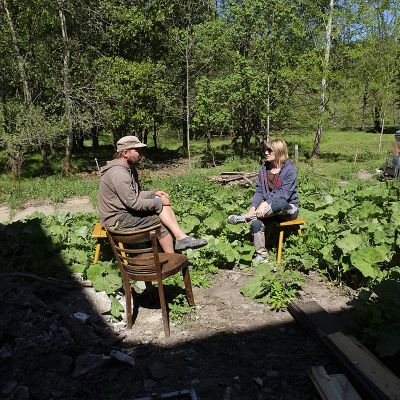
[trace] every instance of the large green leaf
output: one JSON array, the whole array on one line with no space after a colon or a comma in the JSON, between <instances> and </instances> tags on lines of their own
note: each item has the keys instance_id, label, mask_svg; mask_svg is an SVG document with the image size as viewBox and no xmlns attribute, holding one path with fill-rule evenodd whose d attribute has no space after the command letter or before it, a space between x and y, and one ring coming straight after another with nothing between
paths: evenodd
<instances>
[{"instance_id":1,"label":"large green leaf","mask_svg":"<svg viewBox=\"0 0 400 400\"><path fill-rule=\"evenodd\" d=\"M219 214L213 214L205 219L203 222L206 227L211 231L217 231L220 229L221 229L225 222L225 216L223 216Z\"/></svg>"},{"instance_id":2,"label":"large green leaf","mask_svg":"<svg viewBox=\"0 0 400 400\"><path fill-rule=\"evenodd\" d=\"M92 265L88 268L87 273L88 278L93 284L94 288L98 291L104 291L108 294L114 293L118 289L122 286L121 278L119 277L118 272L115 268L112 268L112 263L99 262L99 263Z\"/></svg>"},{"instance_id":3,"label":"large green leaf","mask_svg":"<svg viewBox=\"0 0 400 400\"><path fill-rule=\"evenodd\" d=\"M191 215L187 215L181 220L182 224L182 226L185 232L190 233L194 231L200 224L200 220L195 216Z\"/></svg>"},{"instance_id":4,"label":"large green leaf","mask_svg":"<svg viewBox=\"0 0 400 400\"><path fill-rule=\"evenodd\" d=\"M344 254L348 254L357 249L363 244L363 239L361 235L358 235L350 233L343 237L336 240L336 245L341 249Z\"/></svg>"},{"instance_id":5,"label":"large green leaf","mask_svg":"<svg viewBox=\"0 0 400 400\"><path fill-rule=\"evenodd\" d=\"M352 253L350 257L352 265L360 271L365 277L378 278L381 274L380 268L376 265L383 262L388 259L389 248L386 246L378 246L376 247L367 247L360 249L356 250Z\"/></svg>"}]
</instances>

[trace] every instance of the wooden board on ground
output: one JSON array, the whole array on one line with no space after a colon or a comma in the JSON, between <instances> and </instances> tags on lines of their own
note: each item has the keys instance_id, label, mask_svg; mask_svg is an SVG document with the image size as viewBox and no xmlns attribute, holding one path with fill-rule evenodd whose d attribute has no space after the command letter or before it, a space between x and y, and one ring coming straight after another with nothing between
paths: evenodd
<instances>
[{"instance_id":1,"label":"wooden board on ground","mask_svg":"<svg viewBox=\"0 0 400 400\"><path fill-rule=\"evenodd\" d=\"M400 400L400 379L380 362L377 362L376 358L366 351L354 341L341 332L337 332L327 336L327 338L333 345L335 350L346 358L356 371L366 378L376 388L382 393L380 399Z\"/></svg>"},{"instance_id":2,"label":"wooden board on ground","mask_svg":"<svg viewBox=\"0 0 400 400\"><path fill-rule=\"evenodd\" d=\"M342 330L343 326L339 322L335 316L330 314L315 301L310 301L308 302L293 302L289 304L288 309L292 316L313 335L321 336L322 335L327 335Z\"/></svg>"},{"instance_id":3,"label":"wooden board on ground","mask_svg":"<svg viewBox=\"0 0 400 400\"><path fill-rule=\"evenodd\" d=\"M344 374L340 374L328 375L325 370L323 366L313 366L309 372L310 377L314 384L322 399L327 400L362 400Z\"/></svg>"}]
</instances>

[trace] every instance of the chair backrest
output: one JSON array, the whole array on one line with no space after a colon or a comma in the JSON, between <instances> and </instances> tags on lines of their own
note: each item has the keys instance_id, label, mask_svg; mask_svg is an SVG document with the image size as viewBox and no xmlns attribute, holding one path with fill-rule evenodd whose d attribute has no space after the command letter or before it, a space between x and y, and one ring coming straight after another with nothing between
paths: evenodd
<instances>
[{"instance_id":1,"label":"chair backrest","mask_svg":"<svg viewBox=\"0 0 400 400\"><path fill-rule=\"evenodd\" d=\"M119 266L121 273L126 273L134 275L139 279L141 275L157 274L161 274L161 269L158 251L158 244L157 240L161 233L161 225L156 225L145 229L132 231L125 231L113 230L107 227L105 229L111 246Z\"/></svg>"}]
</instances>

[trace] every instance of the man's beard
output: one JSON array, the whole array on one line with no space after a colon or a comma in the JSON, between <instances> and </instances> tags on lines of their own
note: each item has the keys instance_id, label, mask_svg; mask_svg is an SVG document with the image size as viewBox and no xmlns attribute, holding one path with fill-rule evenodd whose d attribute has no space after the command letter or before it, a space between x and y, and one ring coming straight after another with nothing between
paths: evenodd
<instances>
[{"instance_id":1,"label":"man's beard","mask_svg":"<svg viewBox=\"0 0 400 400\"><path fill-rule=\"evenodd\" d=\"M131 166L131 168L136 166L138 164L138 160L134 160L130 158L127 159L127 161L130 168Z\"/></svg>"}]
</instances>

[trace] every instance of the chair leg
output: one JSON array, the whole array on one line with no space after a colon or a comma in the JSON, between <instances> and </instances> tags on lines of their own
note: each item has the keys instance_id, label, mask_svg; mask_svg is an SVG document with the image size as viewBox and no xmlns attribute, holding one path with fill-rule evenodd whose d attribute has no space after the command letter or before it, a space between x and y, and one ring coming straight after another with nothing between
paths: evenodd
<instances>
[{"instance_id":1,"label":"chair leg","mask_svg":"<svg viewBox=\"0 0 400 400\"><path fill-rule=\"evenodd\" d=\"M96 264L98 262L100 254L100 251L101 245L99 240L97 240L97 242L95 250L95 254L93 262L93 264Z\"/></svg>"},{"instance_id":2,"label":"chair leg","mask_svg":"<svg viewBox=\"0 0 400 400\"><path fill-rule=\"evenodd\" d=\"M191 307L195 307L194 297L193 294L190 276L189 269L190 268L186 267L182 269L182 273L185 287L186 294L188 301L188 302Z\"/></svg>"},{"instance_id":3,"label":"chair leg","mask_svg":"<svg viewBox=\"0 0 400 400\"><path fill-rule=\"evenodd\" d=\"M283 241L284 235L284 230L282 227L279 234L278 250L277 259L277 264L279 264L281 260L282 254Z\"/></svg>"},{"instance_id":4,"label":"chair leg","mask_svg":"<svg viewBox=\"0 0 400 400\"><path fill-rule=\"evenodd\" d=\"M158 286L159 298L162 311L163 326L166 339L170 337L169 319L165 297L163 283L161 279L158 282Z\"/></svg>"},{"instance_id":5,"label":"chair leg","mask_svg":"<svg viewBox=\"0 0 400 400\"><path fill-rule=\"evenodd\" d=\"M123 277L123 284L125 293L126 303L126 310L127 328L130 329L132 328L132 297L131 288L128 277Z\"/></svg>"}]
</instances>

